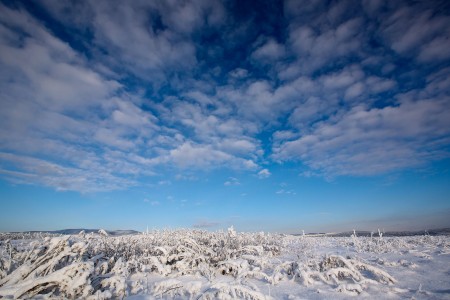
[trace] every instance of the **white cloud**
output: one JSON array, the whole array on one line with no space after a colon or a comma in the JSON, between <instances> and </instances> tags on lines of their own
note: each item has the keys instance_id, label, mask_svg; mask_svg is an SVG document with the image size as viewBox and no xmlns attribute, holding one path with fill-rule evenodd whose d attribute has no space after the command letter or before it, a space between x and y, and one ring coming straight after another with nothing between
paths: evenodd
<instances>
[{"instance_id":1,"label":"white cloud","mask_svg":"<svg viewBox=\"0 0 450 300\"><path fill-rule=\"evenodd\" d=\"M281 195L281 194L288 195L296 195L296 192L293 190L289 190L281 189L279 190L274 193Z\"/></svg>"},{"instance_id":2,"label":"white cloud","mask_svg":"<svg viewBox=\"0 0 450 300\"><path fill-rule=\"evenodd\" d=\"M189 167L204 168L229 166L233 168L253 169L258 167L253 160L259 146L255 140L244 136L242 122L231 119L225 120L212 116L193 105L172 112L182 123L196 127L197 137L205 143L186 142L184 137L175 129L156 125L160 121L153 114L141 107L139 96L125 93L120 84L91 69L87 61L66 43L62 42L50 33L45 27L24 11L10 9L2 6L4 17L0 29L1 52L0 61L2 68L0 85L4 91L1 124L2 149L19 153L20 160L4 154L1 159L5 166L2 170L3 176L11 180L50 186L60 190L75 190L83 192L91 192L120 189L136 185L140 175L153 175L151 168L163 164L172 163L181 168ZM114 26L106 33L99 34L99 39L126 40L142 33L138 30L132 30L131 37L120 28ZM28 34L22 45L15 40L20 35L10 28L17 28ZM188 96L203 101L207 100L205 95L192 92ZM155 42L144 39L139 43L124 43L141 45ZM214 23L220 21L219 15L208 20ZM57 170L64 170L65 176L58 178ZM44 165L52 171L41 172L43 167L35 168ZM127 51L141 51L135 47L127 47ZM135 179L126 179L122 176L133 174ZM101 12L98 26L104 26ZM164 54L164 60L168 62L167 51L161 49ZM156 43L146 49L159 49ZM142 57L136 52L135 63ZM126 19L132 25L140 26L132 20ZM120 5L118 14L125 13ZM105 9L99 5L91 9ZM90 184L80 184L86 180L90 180ZM153 54L146 52L145 57ZM160 41L162 45L168 41ZM68 182L72 176L73 182Z\"/></svg>"},{"instance_id":3,"label":"white cloud","mask_svg":"<svg viewBox=\"0 0 450 300\"><path fill-rule=\"evenodd\" d=\"M127 139L120 138L117 133L117 132L111 129L105 128L99 128L95 134L94 137L95 140L104 144L108 146L115 147L125 150L132 148L135 144L133 142Z\"/></svg>"},{"instance_id":4,"label":"white cloud","mask_svg":"<svg viewBox=\"0 0 450 300\"><path fill-rule=\"evenodd\" d=\"M256 130L254 125L249 121L230 114L230 109L226 109L231 105L218 101L214 95L205 99L201 100L202 103L193 103L173 98L167 99L163 105L157 107L161 112L160 118L172 125L177 126L181 124L184 128L195 131L191 135L191 141L186 141L178 145L172 145L173 149L170 154L170 160L175 162L178 165L193 165L197 164L205 166L211 166L213 161L219 166L228 161L232 162L231 166L235 168L240 166L246 168L254 168L256 164L254 162L262 153L261 146L259 142L252 136ZM190 162L181 157L189 155L192 158L198 157L199 159ZM208 101L209 107L203 105L203 101ZM200 158L204 153L205 159ZM194 96L198 97L197 92Z\"/></svg>"},{"instance_id":5,"label":"white cloud","mask_svg":"<svg viewBox=\"0 0 450 300\"><path fill-rule=\"evenodd\" d=\"M251 39L252 24L234 26L221 1L192 0L182 2L115 3L91 2L41 2L49 13L68 28L73 37L70 44L61 40L23 8L15 10L1 4L2 20L0 27L0 89L2 93L0 116L1 175L10 180L50 186L56 189L86 192L127 188L139 184L141 179L169 169L179 174L174 178L182 180L197 180L196 171L223 168L247 170L261 178L270 177L270 170L260 168L274 161L299 160L311 168L302 174L347 175L371 175L419 166L448 155L448 112L449 69L435 65L448 59L449 18L423 2L407 6L396 3L382 9L376 2L365 1L361 6L366 14L355 17L350 6L360 7L357 2L336 2L324 10L320 2L298 4L285 0L286 30L284 43L277 37L262 34L250 42L252 53L240 64L247 67L230 70L217 60L234 45L220 44L212 49L198 43L198 33L204 29L221 31L230 44L239 43L241 38ZM399 57L412 62L406 66L398 64ZM92 32L92 37L83 36L85 32ZM371 45L374 38L380 45ZM271 139L262 138L267 132ZM123 86L130 81L134 86Z\"/></svg>"},{"instance_id":6,"label":"white cloud","mask_svg":"<svg viewBox=\"0 0 450 300\"><path fill-rule=\"evenodd\" d=\"M347 99L351 99L359 96L363 94L365 89L365 85L359 82L354 84L349 87L348 88L345 93L345 98Z\"/></svg>"},{"instance_id":7,"label":"white cloud","mask_svg":"<svg viewBox=\"0 0 450 300\"><path fill-rule=\"evenodd\" d=\"M162 181L158 181L158 185L171 185L172 184L171 181L167 180L160 180Z\"/></svg>"},{"instance_id":8,"label":"white cloud","mask_svg":"<svg viewBox=\"0 0 450 300\"><path fill-rule=\"evenodd\" d=\"M271 176L271 172L267 169L261 169L263 170L259 171L257 175L258 175L258 178L262 179L267 178Z\"/></svg>"},{"instance_id":9,"label":"white cloud","mask_svg":"<svg viewBox=\"0 0 450 300\"><path fill-rule=\"evenodd\" d=\"M304 74L309 74L319 69L332 60L353 55L355 55L361 48L361 37L360 39L362 20L355 18L342 23L334 28L325 27L321 30L307 26L291 26L291 30L289 34L289 41L295 54L297 55L299 67L293 74L288 76ZM288 74L285 72L283 78Z\"/></svg>"},{"instance_id":10,"label":"white cloud","mask_svg":"<svg viewBox=\"0 0 450 300\"><path fill-rule=\"evenodd\" d=\"M118 190L137 185L136 181L125 177L114 175L108 170L100 168L92 168L86 169L78 167L71 167L35 158L13 154L5 153L0 153L0 161L4 165L13 164L16 168L0 168L0 173L5 176L11 181L22 184L32 183L51 187L59 191L67 191L96 192Z\"/></svg>"},{"instance_id":11,"label":"white cloud","mask_svg":"<svg viewBox=\"0 0 450 300\"><path fill-rule=\"evenodd\" d=\"M448 98L438 99L425 99L417 101L410 101L407 96L398 107L387 107L380 109L367 109L362 106L356 107L336 120L322 121L310 134L306 134L296 140L286 142L274 149L274 158L282 160L300 160L312 168L330 176L343 175L372 175L422 166L433 160L440 159L449 155L439 149L449 141L447 137L450 132L450 126Z\"/></svg>"},{"instance_id":12,"label":"white cloud","mask_svg":"<svg viewBox=\"0 0 450 300\"><path fill-rule=\"evenodd\" d=\"M450 59L450 51L446 50L450 48L450 32L447 32L445 36L441 36L436 38L427 44L423 45L418 56L418 60L422 62L429 62L444 61ZM449 24L450 27L450 21Z\"/></svg>"},{"instance_id":13,"label":"white cloud","mask_svg":"<svg viewBox=\"0 0 450 300\"><path fill-rule=\"evenodd\" d=\"M159 206L160 204L160 202L158 201L153 201L147 198L146 197L143 201L146 203L150 203L151 206Z\"/></svg>"},{"instance_id":14,"label":"white cloud","mask_svg":"<svg viewBox=\"0 0 450 300\"><path fill-rule=\"evenodd\" d=\"M368 88L372 93L380 93L392 90L396 87L397 83L395 81L388 79L378 77L374 76L371 76L366 79L366 85Z\"/></svg>"},{"instance_id":15,"label":"white cloud","mask_svg":"<svg viewBox=\"0 0 450 300\"><path fill-rule=\"evenodd\" d=\"M227 152L230 153L238 155L248 155L251 157L253 153L257 153L258 146L254 140L246 139L223 139L218 143L217 147L222 150Z\"/></svg>"},{"instance_id":16,"label":"white cloud","mask_svg":"<svg viewBox=\"0 0 450 300\"><path fill-rule=\"evenodd\" d=\"M129 127L135 129L141 128L145 126L153 127L157 127L151 123L157 122L157 118L152 115L151 113L143 111L143 110L135 105L130 101L127 102L123 100L116 100L116 106L113 111L111 117L112 121L120 125Z\"/></svg>"},{"instance_id":17,"label":"white cloud","mask_svg":"<svg viewBox=\"0 0 450 300\"><path fill-rule=\"evenodd\" d=\"M240 183L238 179L233 177L228 177L230 178L226 181L224 183L225 186L235 186L240 185Z\"/></svg>"},{"instance_id":18,"label":"white cloud","mask_svg":"<svg viewBox=\"0 0 450 300\"><path fill-rule=\"evenodd\" d=\"M207 168L218 167L226 165L231 168L244 169L253 169L257 167L256 163L249 159L240 158L219 150L214 149L211 145L205 144L195 144L191 142L186 142L175 149L169 151L168 160L172 162L180 168L187 168L191 167L196 168Z\"/></svg>"},{"instance_id":19,"label":"white cloud","mask_svg":"<svg viewBox=\"0 0 450 300\"><path fill-rule=\"evenodd\" d=\"M186 174L177 174L175 177L176 180L194 181L198 181L199 178L194 175Z\"/></svg>"},{"instance_id":20,"label":"white cloud","mask_svg":"<svg viewBox=\"0 0 450 300\"><path fill-rule=\"evenodd\" d=\"M173 162L177 165L184 168L187 167L195 167L204 166L202 167L210 166L217 163L222 164L233 159L231 155L214 149L209 145L204 145L194 144L190 142L186 142L179 147L170 151L170 157Z\"/></svg>"},{"instance_id":21,"label":"white cloud","mask_svg":"<svg viewBox=\"0 0 450 300\"><path fill-rule=\"evenodd\" d=\"M433 17L433 11L428 8L422 8L420 2L418 5L412 6L405 6L395 11L387 18L383 18L383 21L381 25L383 29L383 35L391 47L396 51L403 54L417 54L422 45L426 45L434 39L435 37L449 34L449 29L450 21L447 17L438 15Z\"/></svg>"},{"instance_id":22,"label":"white cloud","mask_svg":"<svg viewBox=\"0 0 450 300\"><path fill-rule=\"evenodd\" d=\"M160 129L154 124L157 119L134 104L132 96L121 91L122 86L114 80L109 79L92 69L87 61L66 43L62 42L50 33L45 27L24 11L10 9L2 5L3 22L0 26L0 67L0 87L4 92L2 96L2 109L0 113L1 150L14 153L4 153L0 158L3 176L12 181L50 186L58 190L68 190L84 192L94 192L121 189L137 185L136 178L126 178L128 174L139 175L151 175L152 171L131 158L140 157L137 153L141 142ZM111 152L109 148L127 150L127 153ZM24 32L26 36L22 43L17 40ZM116 98L119 93L122 99Z\"/></svg>"},{"instance_id":23,"label":"white cloud","mask_svg":"<svg viewBox=\"0 0 450 300\"><path fill-rule=\"evenodd\" d=\"M37 103L54 111L76 111L89 109L98 105L101 101L110 97L121 85L116 81L106 79L89 68L84 60L68 45L62 42L49 33L44 27L26 13L12 10L2 6L3 20L12 27L1 25L0 48L1 53L0 60L3 69L8 72L8 96L14 96L15 100L24 101L28 100ZM28 35L23 41L21 47L19 31ZM17 28L17 32L9 28ZM22 90L24 84L27 88Z\"/></svg>"},{"instance_id":24,"label":"white cloud","mask_svg":"<svg viewBox=\"0 0 450 300\"><path fill-rule=\"evenodd\" d=\"M255 50L252 54L253 58L262 62L267 62L279 59L285 55L285 51L284 46L278 43L272 39L269 39L266 43Z\"/></svg>"},{"instance_id":25,"label":"white cloud","mask_svg":"<svg viewBox=\"0 0 450 300\"><path fill-rule=\"evenodd\" d=\"M237 69L230 71L229 76L233 77L231 78L242 79L248 76L249 74L247 70L246 69L238 68Z\"/></svg>"},{"instance_id":26,"label":"white cloud","mask_svg":"<svg viewBox=\"0 0 450 300\"><path fill-rule=\"evenodd\" d=\"M297 136L298 138L298 134L292 131L288 130L281 130L274 132L272 136L274 142L272 143L276 145L278 144L282 141L291 140L296 138Z\"/></svg>"},{"instance_id":27,"label":"white cloud","mask_svg":"<svg viewBox=\"0 0 450 300\"><path fill-rule=\"evenodd\" d=\"M184 70L192 68L196 63L195 45L190 38L191 34L205 27L212 27L221 25L226 18L222 2L215 0L211 1L193 0L194 1L176 2L158 1L129 3L125 4L119 1L107 3L95 1L82 4L68 2L58 3L52 1L42 2L46 9L60 22L72 28L84 30L89 29L95 37L91 42L93 47L108 50L108 54L99 57L108 65L115 69L125 70L149 81L161 83L165 80L167 69L175 70Z\"/></svg>"}]
</instances>

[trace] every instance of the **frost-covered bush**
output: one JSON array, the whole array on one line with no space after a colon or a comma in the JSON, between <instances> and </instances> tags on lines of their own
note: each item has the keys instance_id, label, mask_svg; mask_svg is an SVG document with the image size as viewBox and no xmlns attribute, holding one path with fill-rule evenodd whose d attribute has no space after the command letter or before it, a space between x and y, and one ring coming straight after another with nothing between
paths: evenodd
<instances>
[{"instance_id":1,"label":"frost-covered bush","mask_svg":"<svg viewBox=\"0 0 450 300\"><path fill-rule=\"evenodd\" d=\"M442 236L433 236L427 235L419 236L391 237L384 237L380 234L379 236L365 237L357 237L353 235L349 238L340 238L339 243L357 252L380 253L389 253L406 251L410 251L415 249L424 247L432 249L438 248L447 249L450 247L448 240L449 239Z\"/></svg>"},{"instance_id":2,"label":"frost-covered bush","mask_svg":"<svg viewBox=\"0 0 450 300\"><path fill-rule=\"evenodd\" d=\"M12 232L10 233L0 232L0 241L11 240L27 240L38 239L42 239L46 237L53 237L62 236L59 234L52 233L46 232Z\"/></svg>"},{"instance_id":3,"label":"frost-covered bush","mask_svg":"<svg viewBox=\"0 0 450 300\"><path fill-rule=\"evenodd\" d=\"M392 285L397 281L383 269L389 262L376 261L372 264L352 256L318 254L320 249L340 245L355 254L361 252L382 253L388 251L403 251L417 247L437 247L447 254L450 247L448 238L431 237L391 238L373 238L351 237L345 238L297 237L285 235L258 233L239 233L231 229L225 232L210 232L198 230L170 230L154 231L147 234L122 236L107 236L103 232L57 237L33 236L32 240L23 240L21 236L6 235L17 239L3 239L0 245L0 297L17 298L27 298L43 295L52 298L64 298L103 299L118 298L137 293L144 293L163 298L175 297L197 299L270 299L251 282L259 282L269 285L276 285L285 280L309 287L316 285L327 285L339 292L350 294L360 294L372 284ZM406 261L400 261L399 265L413 265Z\"/></svg>"},{"instance_id":4,"label":"frost-covered bush","mask_svg":"<svg viewBox=\"0 0 450 300\"><path fill-rule=\"evenodd\" d=\"M22 249L16 249L10 239L2 241L0 264L0 296L9 295L17 298L32 297L38 294L45 294L49 296L75 298L93 296L106 298L124 296L132 289L137 290L141 288L128 286L127 277L139 273L151 273L163 276L175 277L189 275L205 277L211 283L217 275L230 275L236 277L240 274L242 267L245 272L250 271L247 260L239 258L245 255L255 257L274 257L280 252L278 235L236 233L232 228L227 232L209 232L196 230L156 231L149 234L114 237L109 236L104 232L67 236L50 239L41 235L39 242L32 242ZM22 236L8 235L22 240ZM160 293L159 288L155 288L154 293Z\"/></svg>"}]
</instances>

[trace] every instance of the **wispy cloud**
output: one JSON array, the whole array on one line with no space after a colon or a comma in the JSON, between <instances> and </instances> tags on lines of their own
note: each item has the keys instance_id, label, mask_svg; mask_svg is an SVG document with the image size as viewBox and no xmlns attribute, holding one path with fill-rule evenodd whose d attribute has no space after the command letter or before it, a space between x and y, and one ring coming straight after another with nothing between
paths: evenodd
<instances>
[{"instance_id":1,"label":"wispy cloud","mask_svg":"<svg viewBox=\"0 0 450 300\"><path fill-rule=\"evenodd\" d=\"M270 177L271 175L270 171L267 169L262 169L262 170L257 173L259 174L257 174L260 179L262 179Z\"/></svg>"},{"instance_id":2,"label":"wispy cloud","mask_svg":"<svg viewBox=\"0 0 450 300\"><path fill-rule=\"evenodd\" d=\"M278 191L277 189L276 194L281 194L279 195L283 194L290 195L294 195L298 194L293 190L289 190L281 189L279 190Z\"/></svg>"},{"instance_id":3,"label":"wispy cloud","mask_svg":"<svg viewBox=\"0 0 450 300\"><path fill-rule=\"evenodd\" d=\"M240 185L240 183L238 179L233 177L231 177L226 181L225 180L224 185L227 186L235 186Z\"/></svg>"},{"instance_id":4,"label":"wispy cloud","mask_svg":"<svg viewBox=\"0 0 450 300\"><path fill-rule=\"evenodd\" d=\"M158 180L158 185L171 185L172 183L171 181L167 180L160 180L159 182Z\"/></svg>"}]
</instances>

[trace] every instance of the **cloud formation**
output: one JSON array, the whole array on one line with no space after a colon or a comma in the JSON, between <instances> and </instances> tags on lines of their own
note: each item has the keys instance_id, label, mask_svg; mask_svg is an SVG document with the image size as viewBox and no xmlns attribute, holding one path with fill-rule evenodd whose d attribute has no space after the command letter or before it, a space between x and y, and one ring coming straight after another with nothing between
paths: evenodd
<instances>
[{"instance_id":1,"label":"cloud formation","mask_svg":"<svg viewBox=\"0 0 450 300\"><path fill-rule=\"evenodd\" d=\"M229 177L227 181L224 182L224 186L235 186L240 185L240 183L238 179L234 177Z\"/></svg>"},{"instance_id":2,"label":"cloud formation","mask_svg":"<svg viewBox=\"0 0 450 300\"><path fill-rule=\"evenodd\" d=\"M270 177L271 175L270 171L267 169L262 169L262 170L257 173L259 174L257 174L260 179L262 179Z\"/></svg>"},{"instance_id":3,"label":"cloud formation","mask_svg":"<svg viewBox=\"0 0 450 300\"><path fill-rule=\"evenodd\" d=\"M157 184L162 178L179 179L198 170L229 169L255 173L260 178L270 177L271 164L299 163L299 171L328 177L341 176L371 176L424 167L449 156L450 121L450 19L445 1L418 2L398 1L315 1L311 2L285 1L250 8L237 1L217 1L192 0L123 3L119 1L89 1L83 2L45 1L33 4L14 2L0 5L0 88L1 92L0 129L0 175L13 182L48 186L58 190L89 192L107 191L141 185L149 181Z\"/></svg>"}]
</instances>

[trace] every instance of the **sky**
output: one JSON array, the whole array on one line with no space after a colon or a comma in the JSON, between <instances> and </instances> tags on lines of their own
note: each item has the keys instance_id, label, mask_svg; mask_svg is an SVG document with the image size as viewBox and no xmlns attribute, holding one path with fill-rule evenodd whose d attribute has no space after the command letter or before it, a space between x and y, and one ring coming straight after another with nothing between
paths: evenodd
<instances>
[{"instance_id":1,"label":"sky","mask_svg":"<svg viewBox=\"0 0 450 300\"><path fill-rule=\"evenodd\" d=\"M8 1L0 0L0 231L49 230L68 228L134 229L191 228L215 230L234 226L238 231L307 232L332 232L348 230L422 230L428 228L450 227L450 33L450 1L384 1L380 0L348 1L241 1L237 0L73 1Z\"/></svg>"}]
</instances>

